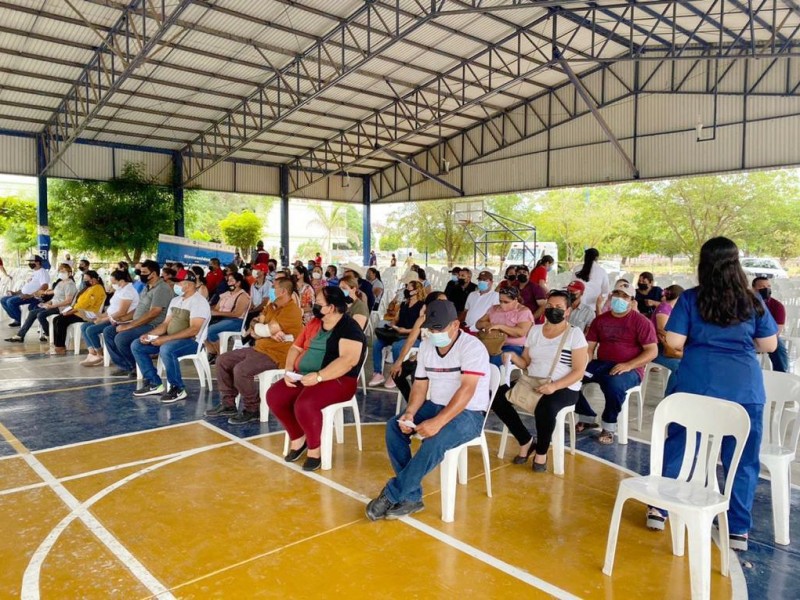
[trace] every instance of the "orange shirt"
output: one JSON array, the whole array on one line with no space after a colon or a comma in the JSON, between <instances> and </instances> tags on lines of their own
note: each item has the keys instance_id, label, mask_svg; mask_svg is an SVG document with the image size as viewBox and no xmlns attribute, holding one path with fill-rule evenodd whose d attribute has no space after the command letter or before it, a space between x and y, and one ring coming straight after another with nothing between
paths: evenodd
<instances>
[{"instance_id":1,"label":"orange shirt","mask_svg":"<svg viewBox=\"0 0 800 600\"><path fill-rule=\"evenodd\" d=\"M296 340L303 330L302 320L303 316L302 310L293 301L279 308L275 303L267 303L261 313L266 319L266 324L276 320L283 333L292 335ZM257 339L254 346L257 351L269 356L280 368L284 368L289 349L295 342L290 341L280 342L272 338Z\"/></svg>"}]
</instances>

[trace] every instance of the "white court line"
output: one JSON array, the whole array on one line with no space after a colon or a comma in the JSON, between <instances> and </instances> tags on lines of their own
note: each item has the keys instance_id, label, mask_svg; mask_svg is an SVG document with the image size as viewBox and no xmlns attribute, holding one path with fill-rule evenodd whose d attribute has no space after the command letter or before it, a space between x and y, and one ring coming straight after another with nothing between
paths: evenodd
<instances>
[{"instance_id":1,"label":"white court line","mask_svg":"<svg viewBox=\"0 0 800 600\"><path fill-rule=\"evenodd\" d=\"M411 517L402 517L401 521L422 532L494 568L545 592L555 597L570 600L577 600L577 597L562 589L523 570L462 541L421 522ZM317 473L303 471L298 465L291 463L286 463L283 459L258 446L203 421L203 425L228 437L233 441L285 467L291 469L362 503L367 504L371 499L358 492L323 477Z\"/></svg>"}]
</instances>

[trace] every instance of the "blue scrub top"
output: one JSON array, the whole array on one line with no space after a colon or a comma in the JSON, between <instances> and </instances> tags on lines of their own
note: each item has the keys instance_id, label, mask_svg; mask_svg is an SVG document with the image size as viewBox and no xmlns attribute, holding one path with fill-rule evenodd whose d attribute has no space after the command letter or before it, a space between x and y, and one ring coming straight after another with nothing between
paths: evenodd
<instances>
[{"instance_id":1,"label":"blue scrub top","mask_svg":"<svg viewBox=\"0 0 800 600\"><path fill-rule=\"evenodd\" d=\"M666 327L667 331L687 336L683 357L678 368L675 391L693 393L724 399L742 404L765 404L765 395L762 372L755 349L754 338L765 338L778 334L778 327L766 307L763 315L759 316L754 312L748 321L724 327L706 322L701 318L697 305L697 287L683 292L670 315Z\"/></svg>"}]
</instances>

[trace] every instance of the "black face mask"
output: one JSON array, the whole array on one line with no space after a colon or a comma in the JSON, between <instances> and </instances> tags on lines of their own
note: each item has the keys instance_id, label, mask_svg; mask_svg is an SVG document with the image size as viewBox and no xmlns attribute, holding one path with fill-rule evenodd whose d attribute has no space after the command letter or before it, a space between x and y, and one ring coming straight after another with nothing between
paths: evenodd
<instances>
[{"instance_id":1,"label":"black face mask","mask_svg":"<svg viewBox=\"0 0 800 600\"><path fill-rule=\"evenodd\" d=\"M407 289L405 291L404 289L403 295L406 300L409 300L411 297L411 291Z\"/></svg>"},{"instance_id":2,"label":"black face mask","mask_svg":"<svg viewBox=\"0 0 800 600\"><path fill-rule=\"evenodd\" d=\"M518 275L517 277L517 281L522 284L523 284L527 283L528 279L529 278L525 275Z\"/></svg>"},{"instance_id":3,"label":"black face mask","mask_svg":"<svg viewBox=\"0 0 800 600\"><path fill-rule=\"evenodd\" d=\"M30 269L35 269L36 267L36 263L32 262L29 262L28 265Z\"/></svg>"},{"instance_id":4,"label":"black face mask","mask_svg":"<svg viewBox=\"0 0 800 600\"><path fill-rule=\"evenodd\" d=\"M149 280L151 274L140 274L140 278L142 282L146 284Z\"/></svg>"},{"instance_id":5,"label":"black face mask","mask_svg":"<svg viewBox=\"0 0 800 600\"><path fill-rule=\"evenodd\" d=\"M312 307L312 312L313 316L321 320L324 316L322 312L322 310L323 306L319 304L315 303Z\"/></svg>"},{"instance_id":6,"label":"black face mask","mask_svg":"<svg viewBox=\"0 0 800 600\"><path fill-rule=\"evenodd\" d=\"M771 289L769 288L763 288L758 290L759 295L761 296L764 301L770 299L771 295Z\"/></svg>"},{"instance_id":7,"label":"black face mask","mask_svg":"<svg viewBox=\"0 0 800 600\"><path fill-rule=\"evenodd\" d=\"M565 315L565 310L559 308L549 307L545 309L544 314L547 321L553 324L558 324L564 321Z\"/></svg>"},{"instance_id":8,"label":"black face mask","mask_svg":"<svg viewBox=\"0 0 800 600\"><path fill-rule=\"evenodd\" d=\"M511 281L515 281L517 280L517 276L515 275L506 275L506 280Z\"/></svg>"},{"instance_id":9,"label":"black face mask","mask_svg":"<svg viewBox=\"0 0 800 600\"><path fill-rule=\"evenodd\" d=\"M640 291L644 291L648 289L648 284L646 283L640 283L638 284L638 288Z\"/></svg>"},{"instance_id":10,"label":"black face mask","mask_svg":"<svg viewBox=\"0 0 800 600\"><path fill-rule=\"evenodd\" d=\"M467 279L463 278L459 278L459 285L464 286L468 285L467 284Z\"/></svg>"},{"instance_id":11,"label":"black face mask","mask_svg":"<svg viewBox=\"0 0 800 600\"><path fill-rule=\"evenodd\" d=\"M84 272L87 270L87 267L83 266L79 266L79 271Z\"/></svg>"},{"instance_id":12,"label":"black face mask","mask_svg":"<svg viewBox=\"0 0 800 600\"><path fill-rule=\"evenodd\" d=\"M136 276L140 276L141 275L141 271L140 269L136 269L135 268L134 273Z\"/></svg>"}]
</instances>

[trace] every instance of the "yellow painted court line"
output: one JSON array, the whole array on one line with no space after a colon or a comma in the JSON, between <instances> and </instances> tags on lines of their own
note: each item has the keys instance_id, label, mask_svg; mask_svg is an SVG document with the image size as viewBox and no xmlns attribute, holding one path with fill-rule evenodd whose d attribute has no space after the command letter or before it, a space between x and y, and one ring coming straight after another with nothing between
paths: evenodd
<instances>
[{"instance_id":1,"label":"yellow painted court line","mask_svg":"<svg viewBox=\"0 0 800 600\"><path fill-rule=\"evenodd\" d=\"M20 454L28 454L29 452L27 448L0 422L0 435Z\"/></svg>"}]
</instances>

